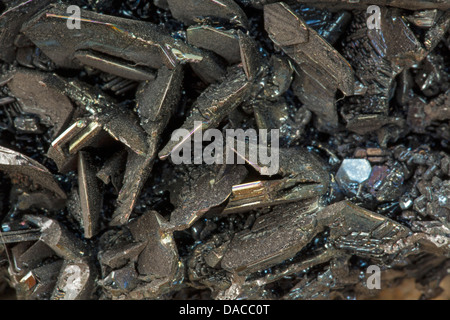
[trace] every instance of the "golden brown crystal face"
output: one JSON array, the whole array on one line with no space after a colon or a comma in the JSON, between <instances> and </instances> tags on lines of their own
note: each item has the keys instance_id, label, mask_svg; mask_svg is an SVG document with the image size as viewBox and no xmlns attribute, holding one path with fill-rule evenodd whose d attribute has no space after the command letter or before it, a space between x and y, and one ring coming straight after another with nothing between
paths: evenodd
<instances>
[{"instance_id":1,"label":"golden brown crystal face","mask_svg":"<svg viewBox=\"0 0 450 320\"><path fill-rule=\"evenodd\" d=\"M0 297L9 286L18 299L78 300L83 299L360 299L387 296L382 289L404 281L417 283L416 298L431 299L442 294L450 268L450 85L450 6L448 1L432 0L315 1L301 0L83 0L81 8L66 1L0 1Z\"/></svg>"}]
</instances>

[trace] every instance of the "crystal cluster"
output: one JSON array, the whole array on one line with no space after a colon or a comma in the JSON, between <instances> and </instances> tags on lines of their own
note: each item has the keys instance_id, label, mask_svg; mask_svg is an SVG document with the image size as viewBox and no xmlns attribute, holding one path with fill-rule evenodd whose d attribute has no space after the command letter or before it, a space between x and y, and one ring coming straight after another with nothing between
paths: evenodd
<instances>
[{"instance_id":1,"label":"crystal cluster","mask_svg":"<svg viewBox=\"0 0 450 320\"><path fill-rule=\"evenodd\" d=\"M441 294L440 284L450 271L450 3L437 0L360 1L310 0L121 0L33 1L0 1L0 294L10 291L19 299L366 299L378 293L367 285L369 265L381 269L381 286L389 287L408 277L415 280L424 300ZM224 134L228 129L279 130L279 172L268 176L266 167L248 153L232 148L239 162L197 163L193 149L193 162L177 164L172 157L182 145L169 137L179 128L184 142L210 128ZM250 148L251 138L239 142Z\"/></svg>"}]
</instances>

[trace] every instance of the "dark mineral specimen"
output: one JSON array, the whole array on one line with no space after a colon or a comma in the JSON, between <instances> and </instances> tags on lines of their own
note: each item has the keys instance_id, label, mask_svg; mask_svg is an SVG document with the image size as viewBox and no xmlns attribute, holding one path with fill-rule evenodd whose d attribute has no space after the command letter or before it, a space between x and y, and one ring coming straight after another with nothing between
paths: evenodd
<instances>
[{"instance_id":1,"label":"dark mineral specimen","mask_svg":"<svg viewBox=\"0 0 450 320\"><path fill-rule=\"evenodd\" d=\"M403 279L413 279L423 299L433 299L442 292L440 285L450 272L450 2L441 0L319 0L156 0L0 1L0 296L10 287L18 299L280 299L367 299L379 294L369 279L371 269L379 270L381 288L395 285Z\"/></svg>"}]
</instances>

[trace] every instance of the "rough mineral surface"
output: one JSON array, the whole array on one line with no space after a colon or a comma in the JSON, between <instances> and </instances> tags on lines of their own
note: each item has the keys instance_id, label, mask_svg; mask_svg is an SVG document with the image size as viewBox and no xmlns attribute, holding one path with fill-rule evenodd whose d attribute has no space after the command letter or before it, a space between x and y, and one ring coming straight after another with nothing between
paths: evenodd
<instances>
[{"instance_id":1,"label":"rough mineral surface","mask_svg":"<svg viewBox=\"0 0 450 320\"><path fill-rule=\"evenodd\" d=\"M36 300L141 299L449 299L450 285L450 2L431 0L356 1L320 0L100 0L52 1L0 0L0 297Z\"/></svg>"}]
</instances>

